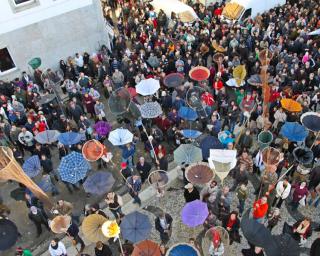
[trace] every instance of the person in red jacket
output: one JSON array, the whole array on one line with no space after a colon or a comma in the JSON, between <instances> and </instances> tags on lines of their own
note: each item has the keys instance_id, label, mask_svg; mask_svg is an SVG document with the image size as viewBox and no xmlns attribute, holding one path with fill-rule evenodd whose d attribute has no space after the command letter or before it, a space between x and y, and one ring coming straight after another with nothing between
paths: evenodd
<instances>
[{"instance_id":1,"label":"person in red jacket","mask_svg":"<svg viewBox=\"0 0 320 256\"><path fill-rule=\"evenodd\" d=\"M214 100L213 95L208 92L206 92L202 94L201 98L202 102L203 102L208 106L212 106L214 104Z\"/></svg>"},{"instance_id":2,"label":"person in red jacket","mask_svg":"<svg viewBox=\"0 0 320 256\"><path fill-rule=\"evenodd\" d=\"M262 223L267 213L268 209L267 197L263 197L254 202L253 207L253 217L257 222Z\"/></svg>"}]
</instances>

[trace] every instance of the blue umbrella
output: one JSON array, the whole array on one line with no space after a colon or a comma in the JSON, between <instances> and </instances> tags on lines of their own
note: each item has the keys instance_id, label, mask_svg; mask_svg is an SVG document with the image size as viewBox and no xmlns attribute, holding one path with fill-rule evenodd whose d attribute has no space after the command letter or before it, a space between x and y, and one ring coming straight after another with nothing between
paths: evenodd
<instances>
[{"instance_id":1,"label":"blue umbrella","mask_svg":"<svg viewBox=\"0 0 320 256\"><path fill-rule=\"evenodd\" d=\"M320 130L320 114L315 112L306 112L308 113L304 113L300 118L300 120L303 126L310 130L314 132L319 132Z\"/></svg>"},{"instance_id":2,"label":"blue umbrella","mask_svg":"<svg viewBox=\"0 0 320 256\"><path fill-rule=\"evenodd\" d=\"M148 238L152 228L152 226L149 219L147 215L141 213L136 211L133 212L125 216L120 225L121 232L124 239L128 240L134 243L136 243L143 240Z\"/></svg>"},{"instance_id":3,"label":"blue umbrella","mask_svg":"<svg viewBox=\"0 0 320 256\"><path fill-rule=\"evenodd\" d=\"M100 171L96 172L92 175L87 177L87 178L83 184L83 185L85 192L92 194L102 195L110 191L115 181L111 173L107 172Z\"/></svg>"},{"instance_id":4,"label":"blue umbrella","mask_svg":"<svg viewBox=\"0 0 320 256\"><path fill-rule=\"evenodd\" d=\"M287 122L281 127L280 134L285 137L290 141L296 142L303 141L304 141L307 136L308 136L308 132L305 128L305 127L296 122Z\"/></svg>"},{"instance_id":5,"label":"blue umbrella","mask_svg":"<svg viewBox=\"0 0 320 256\"><path fill-rule=\"evenodd\" d=\"M73 184L77 183L77 182L85 177L88 170L91 168L89 163L86 161L81 153L75 152L74 151L67 155L67 156L63 157L58 168L59 173L62 180Z\"/></svg>"},{"instance_id":6,"label":"blue umbrella","mask_svg":"<svg viewBox=\"0 0 320 256\"><path fill-rule=\"evenodd\" d=\"M200 255L197 249L192 246L192 245L185 243L180 243L171 247L166 255L171 256L196 256Z\"/></svg>"},{"instance_id":7,"label":"blue umbrella","mask_svg":"<svg viewBox=\"0 0 320 256\"><path fill-rule=\"evenodd\" d=\"M223 149L224 147L222 143L218 140L218 138L211 136L207 136L202 140L200 144L200 149L201 147L203 159L208 159L210 155L210 149Z\"/></svg>"},{"instance_id":8,"label":"blue umbrella","mask_svg":"<svg viewBox=\"0 0 320 256\"><path fill-rule=\"evenodd\" d=\"M59 142L63 144L64 145L72 145L76 144L80 142L82 138L82 135L80 133L72 132L64 132L66 133L61 133L58 138Z\"/></svg>"},{"instance_id":9,"label":"blue umbrella","mask_svg":"<svg viewBox=\"0 0 320 256\"><path fill-rule=\"evenodd\" d=\"M186 120L193 121L195 121L198 117L198 115L196 111L191 108L187 107L181 107L178 112L178 116Z\"/></svg>"},{"instance_id":10,"label":"blue umbrella","mask_svg":"<svg viewBox=\"0 0 320 256\"><path fill-rule=\"evenodd\" d=\"M221 131L220 133L219 131L218 137L219 141L225 146L227 146L229 143L233 143L234 142L234 138L232 138L232 135L230 131Z\"/></svg>"},{"instance_id":11,"label":"blue umbrella","mask_svg":"<svg viewBox=\"0 0 320 256\"><path fill-rule=\"evenodd\" d=\"M194 139L198 138L202 133L200 131L189 129L185 129L181 131L182 134L185 138Z\"/></svg>"},{"instance_id":12,"label":"blue umbrella","mask_svg":"<svg viewBox=\"0 0 320 256\"><path fill-rule=\"evenodd\" d=\"M40 173L41 167L40 160L38 156L39 155L34 155L29 158L23 163L22 168L27 175L32 178L36 176Z\"/></svg>"}]
</instances>

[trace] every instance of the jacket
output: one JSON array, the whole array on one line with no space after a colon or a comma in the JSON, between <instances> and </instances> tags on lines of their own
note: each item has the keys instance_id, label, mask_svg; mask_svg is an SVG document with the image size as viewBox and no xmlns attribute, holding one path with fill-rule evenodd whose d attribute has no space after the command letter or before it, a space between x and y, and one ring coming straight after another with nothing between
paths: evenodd
<instances>
[{"instance_id":1,"label":"jacket","mask_svg":"<svg viewBox=\"0 0 320 256\"><path fill-rule=\"evenodd\" d=\"M132 177L132 176L128 178L127 182L130 186L131 185L133 191L135 192L139 192L141 189L141 179L137 179L134 183Z\"/></svg>"},{"instance_id":2,"label":"jacket","mask_svg":"<svg viewBox=\"0 0 320 256\"><path fill-rule=\"evenodd\" d=\"M58 246L57 249L53 249L50 243L49 248L49 252L51 256L58 256L67 255L67 252L65 246L62 242L58 242Z\"/></svg>"},{"instance_id":3,"label":"jacket","mask_svg":"<svg viewBox=\"0 0 320 256\"><path fill-rule=\"evenodd\" d=\"M158 216L155 221L155 228L158 232L163 233L164 233L164 229L162 227L160 223L160 219ZM165 219L166 223L167 224L169 225L169 229L173 228L172 227L172 224L173 220L171 216L170 215L166 213L165 215Z\"/></svg>"},{"instance_id":4,"label":"jacket","mask_svg":"<svg viewBox=\"0 0 320 256\"><path fill-rule=\"evenodd\" d=\"M261 199L257 200L253 205L253 216L255 219L264 218L267 213L268 209L268 205L267 203L263 204L261 204Z\"/></svg>"},{"instance_id":5,"label":"jacket","mask_svg":"<svg viewBox=\"0 0 320 256\"><path fill-rule=\"evenodd\" d=\"M289 196L291 189L291 184L288 183L286 187L287 188L284 188L283 183L283 181L279 181L276 187L276 197L282 197L280 198L285 199Z\"/></svg>"}]
</instances>

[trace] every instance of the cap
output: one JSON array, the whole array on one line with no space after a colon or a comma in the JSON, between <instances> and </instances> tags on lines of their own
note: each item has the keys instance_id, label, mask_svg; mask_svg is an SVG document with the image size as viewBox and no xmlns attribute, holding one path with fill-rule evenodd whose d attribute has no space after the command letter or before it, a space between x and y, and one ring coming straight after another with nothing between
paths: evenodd
<instances>
[{"instance_id":1,"label":"cap","mask_svg":"<svg viewBox=\"0 0 320 256\"><path fill-rule=\"evenodd\" d=\"M191 183L187 183L189 184L185 185L184 189L185 187L185 189L189 189L193 188L193 185Z\"/></svg>"},{"instance_id":2,"label":"cap","mask_svg":"<svg viewBox=\"0 0 320 256\"><path fill-rule=\"evenodd\" d=\"M125 169L127 167L127 163L123 162L121 164L121 169Z\"/></svg>"}]
</instances>

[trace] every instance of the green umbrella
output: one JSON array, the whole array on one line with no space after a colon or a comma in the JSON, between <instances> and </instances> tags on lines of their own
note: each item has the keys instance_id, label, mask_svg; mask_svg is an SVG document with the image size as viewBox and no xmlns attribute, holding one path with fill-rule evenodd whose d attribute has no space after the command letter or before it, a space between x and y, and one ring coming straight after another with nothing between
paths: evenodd
<instances>
[{"instance_id":1,"label":"green umbrella","mask_svg":"<svg viewBox=\"0 0 320 256\"><path fill-rule=\"evenodd\" d=\"M34 69L38 69L36 68L40 67L41 63L41 59L38 57L32 59L27 63Z\"/></svg>"},{"instance_id":2,"label":"green umbrella","mask_svg":"<svg viewBox=\"0 0 320 256\"><path fill-rule=\"evenodd\" d=\"M189 144L181 144L174 152L174 161L178 164L189 164L198 162L202 161L202 153L201 149L193 145Z\"/></svg>"}]
</instances>

